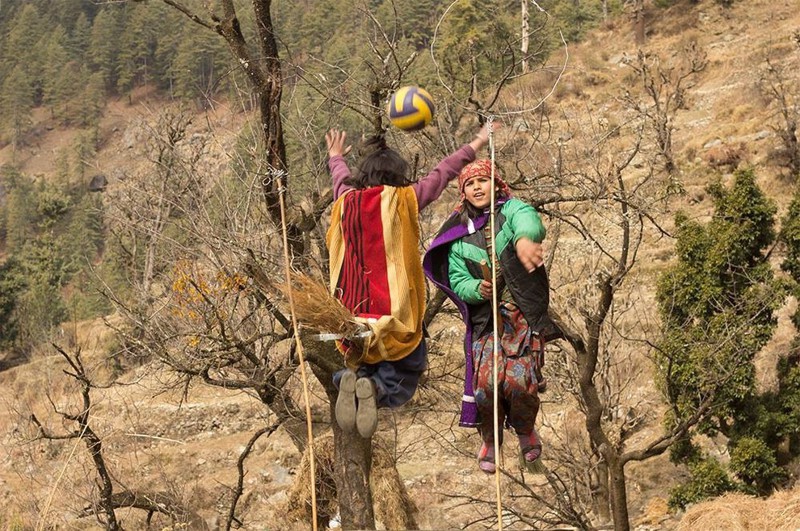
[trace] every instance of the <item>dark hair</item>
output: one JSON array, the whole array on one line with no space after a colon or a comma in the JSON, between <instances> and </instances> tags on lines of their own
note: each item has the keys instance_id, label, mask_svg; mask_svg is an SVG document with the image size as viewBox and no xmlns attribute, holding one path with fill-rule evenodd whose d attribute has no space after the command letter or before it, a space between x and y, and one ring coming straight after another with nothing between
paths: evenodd
<instances>
[{"instance_id":1,"label":"dark hair","mask_svg":"<svg viewBox=\"0 0 800 531\"><path fill-rule=\"evenodd\" d=\"M359 150L361 157L354 175L343 183L358 189L362 189L374 186L386 185L398 187L407 186L415 182L408 177L409 165L401 155L387 146L385 139L382 135L368 137Z\"/></svg>"},{"instance_id":2,"label":"dark hair","mask_svg":"<svg viewBox=\"0 0 800 531\"><path fill-rule=\"evenodd\" d=\"M459 219L461 224L467 226L469 219L474 219L483 214L485 210L478 208L474 206L468 201L464 199L462 204L463 208L459 214Z\"/></svg>"}]
</instances>

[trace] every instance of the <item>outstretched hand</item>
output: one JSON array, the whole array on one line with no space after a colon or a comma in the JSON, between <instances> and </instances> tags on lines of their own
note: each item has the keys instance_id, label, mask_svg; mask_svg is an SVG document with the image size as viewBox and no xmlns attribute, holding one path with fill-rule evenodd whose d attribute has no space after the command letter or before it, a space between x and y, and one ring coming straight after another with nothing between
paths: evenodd
<instances>
[{"instance_id":1,"label":"outstretched hand","mask_svg":"<svg viewBox=\"0 0 800 531\"><path fill-rule=\"evenodd\" d=\"M346 132L335 129L331 129L326 133L325 138L328 150L329 159L335 156L342 156L347 155L350 151L352 146L348 145L345 146L346 138Z\"/></svg>"},{"instance_id":2,"label":"outstretched hand","mask_svg":"<svg viewBox=\"0 0 800 531\"><path fill-rule=\"evenodd\" d=\"M515 243L515 248L517 256L522 264L529 273L534 271L538 267L543 264L543 249L541 244L537 243L526 237L522 237Z\"/></svg>"},{"instance_id":3,"label":"outstretched hand","mask_svg":"<svg viewBox=\"0 0 800 531\"><path fill-rule=\"evenodd\" d=\"M490 132L494 133L502 128L502 123L494 120L491 122L487 121L476 134L474 139L470 144L476 152L484 146L488 144Z\"/></svg>"}]
</instances>

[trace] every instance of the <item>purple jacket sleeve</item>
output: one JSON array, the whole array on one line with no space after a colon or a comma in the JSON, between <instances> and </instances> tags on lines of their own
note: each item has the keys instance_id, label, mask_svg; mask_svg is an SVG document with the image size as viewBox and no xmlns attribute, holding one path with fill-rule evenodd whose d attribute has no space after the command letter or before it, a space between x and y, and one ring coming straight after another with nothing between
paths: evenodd
<instances>
[{"instance_id":1,"label":"purple jacket sleeve","mask_svg":"<svg viewBox=\"0 0 800 531\"><path fill-rule=\"evenodd\" d=\"M352 187L343 183L344 181L350 177L351 173L343 157L341 156L336 156L329 158L328 163L333 182L333 198L335 200Z\"/></svg>"},{"instance_id":2,"label":"purple jacket sleeve","mask_svg":"<svg viewBox=\"0 0 800 531\"><path fill-rule=\"evenodd\" d=\"M476 155L473 149L470 145L466 144L444 159L427 175L412 185L417 197L418 205L420 211L439 197L446 187L450 180L456 177L465 166L474 160Z\"/></svg>"}]
</instances>

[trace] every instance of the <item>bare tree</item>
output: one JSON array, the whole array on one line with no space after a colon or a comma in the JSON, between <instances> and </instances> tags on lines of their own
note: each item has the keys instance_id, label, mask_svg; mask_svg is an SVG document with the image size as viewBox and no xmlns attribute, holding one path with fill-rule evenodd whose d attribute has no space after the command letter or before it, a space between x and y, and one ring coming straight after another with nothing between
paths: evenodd
<instances>
[{"instance_id":1,"label":"bare tree","mask_svg":"<svg viewBox=\"0 0 800 531\"><path fill-rule=\"evenodd\" d=\"M523 74L528 72L529 67L527 57L529 48L530 34L529 36L530 27L529 14L528 9L527 0L522 0L520 4L521 6L521 40L520 51L522 55L521 68Z\"/></svg>"},{"instance_id":2,"label":"bare tree","mask_svg":"<svg viewBox=\"0 0 800 531\"><path fill-rule=\"evenodd\" d=\"M759 80L758 85L761 92L776 104L777 108L775 115L779 116L780 124L773 127L782 142L783 153L786 160L786 165L794 177L800 175L800 141L798 137L798 127L800 127L800 88L790 75L788 75L787 68L771 58L765 60L766 67ZM798 42L798 53L800 53L800 42Z\"/></svg>"},{"instance_id":3,"label":"bare tree","mask_svg":"<svg viewBox=\"0 0 800 531\"><path fill-rule=\"evenodd\" d=\"M601 523L611 514L616 528L625 529L628 523L623 457L627 442L645 418L642 404L623 399L624 391L638 375L629 370L631 353L636 352L639 360L646 360L647 344L635 331L642 323L634 319L641 311L628 286L636 276L643 244L666 233L656 220L665 207L670 190L659 175L645 119L633 112L625 117L629 119L618 126L569 114L569 129L545 145L532 146L535 172L528 170L526 161L516 164L539 194L529 199L538 210L554 220L549 229L551 279L554 298L553 316L565 333L568 365L555 364L557 372L556 400L573 397L584 418L586 448L581 448L579 438L565 435L563 445L554 444L555 469L549 480L555 493L560 482L572 483L571 509L586 527L590 519L586 513L590 508ZM634 160L645 169L634 169ZM526 151L518 144L515 152Z\"/></svg>"},{"instance_id":4,"label":"bare tree","mask_svg":"<svg viewBox=\"0 0 800 531\"><path fill-rule=\"evenodd\" d=\"M560 133L561 141L540 146L538 160L552 160L552 164L531 181L542 191L530 201L556 222L551 225L551 286L556 297L552 314L566 335L565 346L569 354L566 365L560 368L557 379L566 394L573 396L584 419L585 447L581 449L579 437L562 436L567 443L557 450L566 458L559 464L579 463L575 469L563 473L584 487L576 491L577 498L589 495L592 501L577 499L577 507L590 507L601 525L609 514L616 530L630 528L625 468L630 462L646 460L663 453L712 412L714 393L704 396L693 413L649 441L633 444L633 437L648 419L654 403L632 392L639 375L631 367L650 361L660 331L652 302L640 293L645 254L654 243L671 235L661 223L670 199L677 191L660 167L662 150L646 116L634 110L624 115L621 123L613 126L611 120L594 121L573 112L569 113L570 134ZM728 374L720 374L720 386L724 386Z\"/></svg>"},{"instance_id":5,"label":"bare tree","mask_svg":"<svg viewBox=\"0 0 800 531\"><path fill-rule=\"evenodd\" d=\"M234 523L241 526L242 522L236 518L236 509L238 502L244 491L243 487L245 474L244 463L251 452L256 442L264 435L268 435L275 431L279 426L277 423L272 425L258 430L252 435L237 459L237 468L238 474L236 486L232 490L232 496L225 526L226 531L230 531Z\"/></svg>"},{"instance_id":6,"label":"bare tree","mask_svg":"<svg viewBox=\"0 0 800 531\"><path fill-rule=\"evenodd\" d=\"M643 46L646 38L646 26L644 0L626 0L625 5L630 6L631 12L631 19L633 20L633 24L635 43L639 46Z\"/></svg>"},{"instance_id":7,"label":"bare tree","mask_svg":"<svg viewBox=\"0 0 800 531\"><path fill-rule=\"evenodd\" d=\"M152 124L142 121L134 129L145 145L144 153L150 163L147 179L136 175L122 175L121 182L109 192L108 217L112 220L111 235L128 281L144 298L141 302L146 305L151 298L154 278L165 266L160 248L164 243L163 233L178 209L181 198L193 190L199 190L200 184L195 178L201 158L205 153L205 141L186 143L188 129L191 124L190 114L179 108L166 108L155 116Z\"/></svg>"},{"instance_id":8,"label":"bare tree","mask_svg":"<svg viewBox=\"0 0 800 531\"><path fill-rule=\"evenodd\" d=\"M640 87L646 96L646 102L642 102L636 94L627 91L622 99L629 108L636 110L646 118L648 125L654 129L656 143L663 161L665 171L672 175L676 169L672 143L672 133L674 129L674 119L678 110L684 107L687 90L691 87L690 80L707 66L706 53L698 48L696 42L692 41L683 48L676 65L663 65L661 59L658 55L639 50L635 59L628 62L639 77Z\"/></svg>"},{"instance_id":9,"label":"bare tree","mask_svg":"<svg viewBox=\"0 0 800 531\"><path fill-rule=\"evenodd\" d=\"M171 212L163 231L153 236L148 222L132 216L117 216L112 220L113 230L140 238L149 234L157 240L159 267L155 268L146 298L140 283L132 296L109 289L107 293L124 317L125 325L115 327L127 348L129 359L164 365L180 379L172 385L187 385L194 380L225 389L246 392L268 407L302 453L307 448L307 434L296 391L297 352L283 291L277 286L283 282L281 265L282 237L276 228L264 231L264 220L269 214L259 197L264 160L249 158L247 151L230 165L237 168L248 167L247 171L218 172L213 164L193 164L191 174L197 186L188 186L170 200ZM355 433L342 433L333 425L339 453L337 483L343 521L362 528L375 526L369 485L370 441L362 439ZM333 408L337 392L332 383L332 374L344 365L330 343L315 343L308 337L304 341L312 367L326 394L326 400ZM156 204L157 192L146 193L140 183L149 181L158 165L154 162L129 175L124 184L140 192L140 205ZM175 143L176 167L188 166L194 155L192 145L200 143L205 133L194 132ZM234 501L227 516L229 523L234 520L235 501L241 488L234 488ZM169 134L155 129L155 136ZM149 304L139 303L148 297ZM217 155L207 154L211 161Z\"/></svg>"},{"instance_id":10,"label":"bare tree","mask_svg":"<svg viewBox=\"0 0 800 531\"><path fill-rule=\"evenodd\" d=\"M116 509L131 507L148 511L148 522L153 513L159 512L169 517L176 523L189 523L195 529L207 529L205 521L192 511L183 506L171 494L164 492L135 492L125 489L117 489L104 455L102 438L93 428L91 422L91 411L92 407L91 390L100 387L92 381L83 364L79 347L72 355L59 346L54 344L54 348L66 361L71 369L63 372L79 383L82 402L80 410L74 413L60 410L51 399L51 404L55 412L66 421L75 423L77 428L67 433L55 433L45 426L33 412L30 416L30 420L37 430L33 440L64 440L79 439L83 441L90 453L97 477L98 492L96 501L82 510L77 516L82 517L95 515L100 523L109 531L123 529L115 513Z\"/></svg>"},{"instance_id":11,"label":"bare tree","mask_svg":"<svg viewBox=\"0 0 800 531\"><path fill-rule=\"evenodd\" d=\"M239 240L227 256L217 248L214 258L186 276L184 299L204 306L200 311L186 310L181 318L202 321L206 335L186 339L185 333L176 333L191 346L175 346L176 327L186 327L186 323L156 322L143 312L137 312L120 298L116 298L128 317L144 334L140 338L128 333L128 343L150 356L160 359L188 378L200 378L208 384L237 389L251 389L275 412L301 451L307 442L302 432L299 410L293 400L284 396L283 391L297 366L295 345L288 345L288 353L277 354L278 346L294 334L287 316L273 304L276 294L262 283L238 297L224 298L224 289L215 284L210 293L198 276L222 274L232 279L239 273L252 279L274 277L277 268L270 257L279 255L280 238L271 239L267 245ZM254 0L250 3L255 21L257 40L254 46L247 42L234 1L226 0L202 13L173 0L163 0L166 4L187 16L191 21L217 33L224 38L236 60L247 74L259 103L260 153L256 153L258 181L262 187L270 227L286 230L293 260L301 266L311 258L305 247L307 234L313 231L331 198L330 193L321 193L314 204L294 210L295 216L284 218L285 196L290 190L281 108L284 80L269 0ZM343 467L337 479L343 510L343 524L350 527L365 528L374 526L369 484L370 445L353 434L339 433L334 426L341 463L359 463L355 466ZM395 49L395 36L383 31L366 7L363 13L380 31L370 45L377 60L370 67L372 74L367 88L368 100L364 106L329 98L370 118L376 131L381 131L382 99L396 86L416 55L400 60ZM331 399L336 397L331 383L333 372L342 367L342 360L329 343L322 349L315 349L312 368ZM320 83L308 83L322 94L334 94L333 89L322 90ZM256 324L263 319L271 322L262 327ZM220 304L230 311L221 316ZM270 252L253 252L259 249L270 248ZM198 344L203 356L195 355ZM195 255L190 261L203 261ZM203 268L213 264L211 271Z\"/></svg>"},{"instance_id":12,"label":"bare tree","mask_svg":"<svg viewBox=\"0 0 800 531\"><path fill-rule=\"evenodd\" d=\"M128 324L117 329L129 350L141 359L165 364L180 377L181 386L197 379L209 385L248 392L269 408L300 450L306 450L306 437L294 384L298 360L291 322L274 282L281 277L281 231L286 227L295 264L315 272L314 262L324 264L324 249L318 257L320 218L332 195L323 189L309 202L295 204L287 220L280 215L283 198L291 192L297 173L291 173L286 159L281 104L285 86L271 17L269 0L251 2L259 41L255 47L246 42L233 1L224 0L208 13L197 12L173 0L162 1L186 15L191 21L219 34L228 44L239 65L245 69L259 101L258 140L248 152L234 154L230 164L247 170L224 175L192 163L191 135L175 138L171 152L180 159L168 168L186 172L192 179L181 195L170 196L168 215L147 218L166 220L158 232L130 215L117 217L123 228L145 241L148 236L159 242L151 270L145 267L140 276L148 279L148 292L138 291L132 297L108 291ZM436 138L427 130L419 138L432 157L453 149L457 135L466 118L489 114L502 105L501 90L520 75L521 62L542 55L543 43L526 56L520 56L518 36L491 43L501 51L475 50L473 69L462 75L459 64L450 57L441 72L450 96L439 101L441 128ZM375 131L383 130L381 100L402 81L417 54L400 55L396 31L385 29L365 5L359 10L371 34L366 74L354 75L317 57L320 73L336 73L356 97L343 99L343 85L326 86L300 67L295 74L320 96L320 104L356 113L369 121ZM369 482L372 455L370 442L342 431L332 422L335 447L335 483L344 527L374 528L373 502ZM331 375L342 366L341 357L327 344L316 344L305 338L307 357L332 409L336 394ZM309 147L308 152L322 159L317 140L307 134L315 130L314 111L320 109L311 105L297 113L298 142ZM151 166L128 178L131 183L148 181L160 165L156 156ZM498 70L485 79L477 67L479 61L498 59ZM140 197L146 207L161 205L158 191L152 189ZM170 126L164 122L155 136L169 139ZM319 179L320 167L308 164L311 181ZM263 203L257 200L259 186Z\"/></svg>"}]
</instances>

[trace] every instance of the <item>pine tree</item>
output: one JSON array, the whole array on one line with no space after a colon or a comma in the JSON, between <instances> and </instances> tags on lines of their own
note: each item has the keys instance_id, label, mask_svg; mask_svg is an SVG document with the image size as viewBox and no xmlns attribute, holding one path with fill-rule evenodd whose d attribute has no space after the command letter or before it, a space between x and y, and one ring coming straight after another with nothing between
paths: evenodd
<instances>
[{"instance_id":1,"label":"pine tree","mask_svg":"<svg viewBox=\"0 0 800 531\"><path fill-rule=\"evenodd\" d=\"M4 211L5 217L4 223L6 230L6 249L8 253L12 254L22 248L23 244L34 236L34 230L38 221L35 204L35 194L33 186L30 180L22 175L15 169L9 166L3 166L0 178L7 195Z\"/></svg>"},{"instance_id":2,"label":"pine tree","mask_svg":"<svg viewBox=\"0 0 800 531\"><path fill-rule=\"evenodd\" d=\"M18 263L15 258L12 256L0 264L0 347L5 348L9 348L17 338L18 333L17 314L16 310L18 296L26 289L26 284Z\"/></svg>"},{"instance_id":3,"label":"pine tree","mask_svg":"<svg viewBox=\"0 0 800 531\"><path fill-rule=\"evenodd\" d=\"M44 234L26 243L19 253L19 261L27 286L16 299L15 316L18 334L16 347L27 353L35 345L40 343L47 338L53 328L68 317L60 291L66 280L63 258L59 256L55 239L50 235Z\"/></svg>"},{"instance_id":4,"label":"pine tree","mask_svg":"<svg viewBox=\"0 0 800 531\"><path fill-rule=\"evenodd\" d=\"M92 149L96 148L98 143L98 134L97 129L100 117L105 106L105 83L102 72L90 73L88 68L84 66L80 69L79 76L81 80L81 89L76 98L76 103L75 122L82 127L92 130Z\"/></svg>"},{"instance_id":5,"label":"pine tree","mask_svg":"<svg viewBox=\"0 0 800 531\"><path fill-rule=\"evenodd\" d=\"M0 93L0 124L7 140L12 143L14 150L22 143L32 121L31 114L33 106L33 96L34 90L32 80L23 65L15 65L10 74L4 81Z\"/></svg>"},{"instance_id":6,"label":"pine tree","mask_svg":"<svg viewBox=\"0 0 800 531\"><path fill-rule=\"evenodd\" d=\"M80 64L83 64L87 57L91 39L91 31L92 27L86 15L82 12L75 22L73 29L69 33L69 38L66 46L70 55L70 59L76 61Z\"/></svg>"},{"instance_id":7,"label":"pine tree","mask_svg":"<svg viewBox=\"0 0 800 531\"><path fill-rule=\"evenodd\" d=\"M70 274L68 296L65 302L72 319L84 319L104 314L110 310L109 301L100 294L97 284L94 269L97 265L97 260L103 248L103 215L101 198L88 192L83 192L70 211L59 253L65 257L65 268Z\"/></svg>"},{"instance_id":8,"label":"pine tree","mask_svg":"<svg viewBox=\"0 0 800 531\"><path fill-rule=\"evenodd\" d=\"M129 7L125 30L122 34L119 58L120 65L118 85L121 91L129 91L138 83L144 84L150 82L148 78L153 76L152 72L157 41L158 18L159 12L150 7L138 4L134 4Z\"/></svg>"},{"instance_id":9,"label":"pine tree","mask_svg":"<svg viewBox=\"0 0 800 531\"><path fill-rule=\"evenodd\" d=\"M704 420L699 426L701 433L726 435L732 455L747 453L750 460L761 460L759 480L773 488L781 475L774 465L774 449L770 449L766 432L757 429L749 417L763 405L766 398L756 393L754 357L771 337L776 325L775 312L786 298L783 286L774 276L765 252L775 239L775 206L758 187L752 170L741 170L736 173L733 185L727 189L718 182L708 188L715 202L715 214L707 225L691 221L683 215L677 216L678 261L660 276L657 294L665 334L659 346L657 362L659 380L671 407L671 422L676 424L696 414L704 414ZM673 459L688 464L694 476L690 482L674 490L672 504L681 506L718 493L718 488L744 488L752 482L752 470L732 467L739 480L712 481L708 474L718 474L719 468L693 444L690 436L673 451ZM760 456L754 455L760 449L767 449Z\"/></svg>"},{"instance_id":10,"label":"pine tree","mask_svg":"<svg viewBox=\"0 0 800 531\"><path fill-rule=\"evenodd\" d=\"M46 53L45 38L48 29L44 20L34 4L26 2L11 23L7 41L7 47L3 54L4 58L23 70L26 78L26 90L30 89L31 103L38 105L41 101L43 93L44 76L43 67ZM15 70L9 70L13 74Z\"/></svg>"},{"instance_id":11,"label":"pine tree","mask_svg":"<svg viewBox=\"0 0 800 531\"><path fill-rule=\"evenodd\" d=\"M69 61L69 55L65 47L67 35L64 29L60 26L56 26L45 42L46 57L43 69L44 75L44 103L50 107L53 116L61 118L68 103L72 98L78 86L75 79L72 75L74 64Z\"/></svg>"},{"instance_id":12,"label":"pine tree","mask_svg":"<svg viewBox=\"0 0 800 531\"><path fill-rule=\"evenodd\" d=\"M26 65L30 72L37 70L40 59L37 55L37 44L46 32L42 17L35 4L26 2L8 24L9 31L5 42L6 46L3 51L3 60L13 65Z\"/></svg>"},{"instance_id":13,"label":"pine tree","mask_svg":"<svg viewBox=\"0 0 800 531\"><path fill-rule=\"evenodd\" d=\"M226 71L230 61L230 56L220 39L206 33L200 34L189 31L182 34L171 62L172 93L174 97L186 100L192 100L199 97L208 97L215 91L217 79Z\"/></svg>"},{"instance_id":14,"label":"pine tree","mask_svg":"<svg viewBox=\"0 0 800 531\"><path fill-rule=\"evenodd\" d=\"M106 6L97 15L92 26L90 43L88 53L92 70L100 73L106 89L112 91L116 89L119 70L119 37L123 27L121 23L122 10L117 6Z\"/></svg>"},{"instance_id":15,"label":"pine tree","mask_svg":"<svg viewBox=\"0 0 800 531\"><path fill-rule=\"evenodd\" d=\"M401 39L407 41L417 50L423 50L428 48L436 25L438 12L441 11L441 3L434 0L424 0L414 2L398 3L384 2L376 11L376 15L386 28L396 28L400 33Z\"/></svg>"},{"instance_id":16,"label":"pine tree","mask_svg":"<svg viewBox=\"0 0 800 531\"><path fill-rule=\"evenodd\" d=\"M51 16L53 25L57 24L63 27L69 35L76 35L78 31L83 30L85 37L89 35L90 26L88 23L89 19L94 16L101 3L97 2L88 2L81 0L69 0L53 5L54 3L49 3L53 6Z\"/></svg>"},{"instance_id":17,"label":"pine tree","mask_svg":"<svg viewBox=\"0 0 800 531\"><path fill-rule=\"evenodd\" d=\"M457 86L462 95L471 94L473 98L502 78L504 70L508 68L512 58L517 54L517 40L514 36L518 31L516 19L511 17L508 11L501 2L494 0L479 3L472 0L457 3L441 28L442 38L439 50L440 58L451 80L449 84Z\"/></svg>"}]
</instances>

